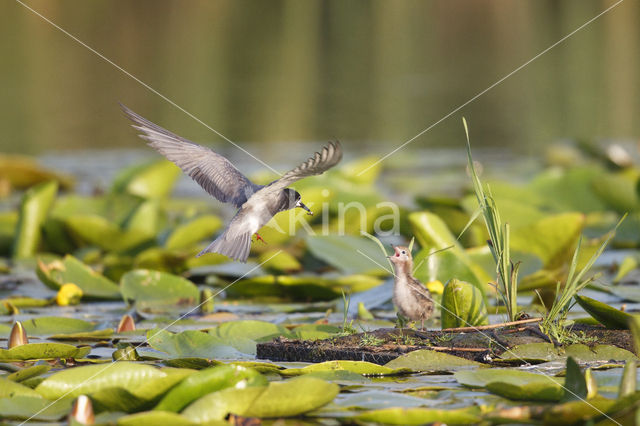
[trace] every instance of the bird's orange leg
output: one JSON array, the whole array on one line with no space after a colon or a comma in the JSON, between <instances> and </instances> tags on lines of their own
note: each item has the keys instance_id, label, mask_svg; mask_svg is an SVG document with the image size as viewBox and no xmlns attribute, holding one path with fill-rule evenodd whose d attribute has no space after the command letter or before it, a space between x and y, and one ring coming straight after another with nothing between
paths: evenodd
<instances>
[{"instance_id":1,"label":"bird's orange leg","mask_svg":"<svg viewBox=\"0 0 640 426\"><path fill-rule=\"evenodd\" d=\"M262 243L266 245L267 244L265 240L257 233L255 233L256 239L256 241L262 241Z\"/></svg>"}]
</instances>

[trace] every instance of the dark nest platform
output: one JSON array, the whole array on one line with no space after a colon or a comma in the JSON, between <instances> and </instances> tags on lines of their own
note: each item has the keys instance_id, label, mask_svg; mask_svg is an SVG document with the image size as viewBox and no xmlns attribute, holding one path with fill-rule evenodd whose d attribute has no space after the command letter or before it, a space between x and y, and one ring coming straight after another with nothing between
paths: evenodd
<instances>
[{"instance_id":1,"label":"dark nest platform","mask_svg":"<svg viewBox=\"0 0 640 426\"><path fill-rule=\"evenodd\" d=\"M488 364L496 363L496 358L508 349L518 345L533 343L549 343L549 339L541 333L536 322L507 327L484 326L477 329L465 328L431 331L421 331L410 329L383 329L323 340L309 341L293 340L282 338L257 345L257 358L275 361L302 362L322 362L332 360L349 360L366 361L382 365L406 353L421 349L433 350ZM596 345L611 345L633 351L632 335L626 330L610 330L601 326L575 325L571 330L577 335L583 338L583 343L589 346Z\"/></svg>"}]
</instances>

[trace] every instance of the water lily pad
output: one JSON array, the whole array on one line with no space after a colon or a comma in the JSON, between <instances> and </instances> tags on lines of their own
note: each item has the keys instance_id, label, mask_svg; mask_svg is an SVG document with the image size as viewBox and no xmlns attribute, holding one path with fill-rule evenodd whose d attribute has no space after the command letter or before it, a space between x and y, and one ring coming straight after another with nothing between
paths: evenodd
<instances>
[{"instance_id":1,"label":"water lily pad","mask_svg":"<svg viewBox=\"0 0 640 426\"><path fill-rule=\"evenodd\" d=\"M222 227L223 223L219 217L212 215L203 215L180 225L175 228L168 237L165 243L166 249L180 249L190 247L204 239L210 238Z\"/></svg>"},{"instance_id":2,"label":"water lily pad","mask_svg":"<svg viewBox=\"0 0 640 426\"><path fill-rule=\"evenodd\" d=\"M519 345L509 349L501 355L501 359L506 360L531 361L545 361L564 360L570 356L580 362L607 361L611 360L618 361L635 360L636 356L627 350L610 345L598 345L591 347L581 344L576 344L570 345L564 348L556 348L552 343L534 343L530 344Z\"/></svg>"},{"instance_id":3,"label":"water lily pad","mask_svg":"<svg viewBox=\"0 0 640 426\"><path fill-rule=\"evenodd\" d=\"M119 286L107 278L96 272L71 255L66 255L62 261L56 261L46 264L39 260L36 272L41 281L46 285L55 290L59 290L65 283L73 283L82 290L84 297L88 298L105 299L116 299L120 298L120 291Z\"/></svg>"},{"instance_id":4,"label":"water lily pad","mask_svg":"<svg viewBox=\"0 0 640 426\"><path fill-rule=\"evenodd\" d=\"M10 349L0 349L0 360L4 361L19 360L53 359L60 358L83 358L91 351L91 347L78 347L71 345L60 343L31 343L23 345L17 346Z\"/></svg>"},{"instance_id":5,"label":"water lily pad","mask_svg":"<svg viewBox=\"0 0 640 426\"><path fill-rule=\"evenodd\" d=\"M178 357L182 358L189 357L215 359L235 359L247 357L242 353L219 337L204 332L193 330L189 330L174 334L164 330L150 330L147 334L147 338L149 345L155 349L166 353L173 357Z\"/></svg>"},{"instance_id":6,"label":"water lily pad","mask_svg":"<svg viewBox=\"0 0 640 426\"><path fill-rule=\"evenodd\" d=\"M112 328L103 329L90 331L86 332L70 333L66 333L56 334L49 336L50 339L55 340L75 340L79 341L96 340L103 340L108 339L114 334L114 330Z\"/></svg>"},{"instance_id":7,"label":"water lily pad","mask_svg":"<svg viewBox=\"0 0 640 426\"><path fill-rule=\"evenodd\" d=\"M115 388L121 388L132 393L139 387L151 380L168 376L165 372L151 366L129 362L114 362L109 364L82 366L59 371L50 376L37 386L35 390L46 399L56 399L62 396L73 397L83 394L90 394L104 389Z\"/></svg>"},{"instance_id":8,"label":"water lily pad","mask_svg":"<svg viewBox=\"0 0 640 426\"><path fill-rule=\"evenodd\" d=\"M444 353L430 350L417 350L400 356L384 365L393 369L406 368L415 371L453 371L462 369L477 368L485 368L485 364L480 363Z\"/></svg>"},{"instance_id":9,"label":"water lily pad","mask_svg":"<svg viewBox=\"0 0 640 426\"><path fill-rule=\"evenodd\" d=\"M145 198L163 198L169 195L177 179L180 175L180 169L171 162L164 160L144 164L132 166L121 171L114 180L112 190L117 193L127 193L139 196Z\"/></svg>"},{"instance_id":10,"label":"water lily pad","mask_svg":"<svg viewBox=\"0 0 640 426\"><path fill-rule=\"evenodd\" d=\"M433 423L440 423L452 425L456 425L475 424L481 422L480 412L479 407L467 407L463 408L449 410L429 408L389 408L365 412L361 414L356 415L355 418L361 421L397 425L419 425Z\"/></svg>"},{"instance_id":11,"label":"water lily pad","mask_svg":"<svg viewBox=\"0 0 640 426\"><path fill-rule=\"evenodd\" d=\"M215 392L228 387L235 387L243 389L248 386L263 386L267 384L266 378L256 371L252 369L239 366L224 365L220 366L204 369L190 375L167 393L153 410L159 410L175 412L179 412L192 402L209 393Z\"/></svg>"},{"instance_id":12,"label":"water lily pad","mask_svg":"<svg viewBox=\"0 0 640 426\"><path fill-rule=\"evenodd\" d=\"M595 193L607 206L621 214L637 209L640 205L640 199L636 187L638 179L636 173L625 171L622 172L605 174L592 181L592 186Z\"/></svg>"},{"instance_id":13,"label":"water lily pad","mask_svg":"<svg viewBox=\"0 0 640 426\"><path fill-rule=\"evenodd\" d=\"M608 328L615 329L627 329L632 316L625 312L623 312L597 300L584 296L575 295L575 299L581 307L595 319Z\"/></svg>"},{"instance_id":14,"label":"water lily pad","mask_svg":"<svg viewBox=\"0 0 640 426\"><path fill-rule=\"evenodd\" d=\"M194 306L198 303L199 297L199 292L196 286L188 280L184 278L164 272L140 269L131 271L124 275L121 280L121 291L124 301L135 302L137 308L141 310L150 309L155 310L173 307L183 307Z\"/></svg>"},{"instance_id":15,"label":"water lily pad","mask_svg":"<svg viewBox=\"0 0 640 426\"><path fill-rule=\"evenodd\" d=\"M287 376L293 376L306 374L321 371L326 371L343 370L366 376L383 376L405 374L411 370L404 368L391 368L386 366L382 366L368 362L362 361L336 360L314 364L301 368L294 368L282 370L280 374Z\"/></svg>"},{"instance_id":16,"label":"water lily pad","mask_svg":"<svg viewBox=\"0 0 640 426\"><path fill-rule=\"evenodd\" d=\"M289 273L301 270L302 266L298 260L294 256L287 252L275 249L270 249L260 254L259 258L259 262L264 269L271 271L274 273Z\"/></svg>"},{"instance_id":17,"label":"water lily pad","mask_svg":"<svg viewBox=\"0 0 640 426\"><path fill-rule=\"evenodd\" d=\"M241 321L232 321L226 322L210 330L209 333L219 337L224 340L237 337L242 337L257 341L268 341L280 336L290 337L290 333L285 327L264 321L252 320L243 320Z\"/></svg>"},{"instance_id":18,"label":"water lily pad","mask_svg":"<svg viewBox=\"0 0 640 426\"><path fill-rule=\"evenodd\" d=\"M71 408L72 400L68 399L64 399L57 401L50 401L43 398L33 390L33 395L29 395L15 394L11 397L4 397L0 398L0 410L1 416L5 419L17 419L24 420L29 419L32 423L34 420L47 421L53 421L60 420L70 412Z\"/></svg>"},{"instance_id":19,"label":"water lily pad","mask_svg":"<svg viewBox=\"0 0 640 426\"><path fill-rule=\"evenodd\" d=\"M35 185L51 181L57 181L61 187L67 189L73 186L73 178L53 171L39 164L35 158L19 155L0 154L0 179L5 179L10 182L12 187L20 189L25 189Z\"/></svg>"},{"instance_id":20,"label":"water lily pad","mask_svg":"<svg viewBox=\"0 0 640 426\"><path fill-rule=\"evenodd\" d=\"M444 288L441 305L441 320L443 329L448 328L476 326L488 324L488 318L487 309L481 292L476 286L457 279L451 279Z\"/></svg>"},{"instance_id":21,"label":"water lily pad","mask_svg":"<svg viewBox=\"0 0 640 426\"><path fill-rule=\"evenodd\" d=\"M79 333L83 333L93 331L96 327L95 323L90 322L75 318L58 317L50 316L40 316L21 322L28 336L50 336L54 334Z\"/></svg>"},{"instance_id":22,"label":"water lily pad","mask_svg":"<svg viewBox=\"0 0 640 426\"><path fill-rule=\"evenodd\" d=\"M267 386L257 386L243 389L231 388L227 388L204 396L194 402L185 409L181 414L190 420L197 423L208 423L218 420L223 420L231 413L238 415L243 415L260 395L265 392Z\"/></svg>"},{"instance_id":23,"label":"water lily pad","mask_svg":"<svg viewBox=\"0 0 640 426\"><path fill-rule=\"evenodd\" d=\"M183 411L183 415L194 421L201 422L223 419L230 413L246 417L275 418L296 416L323 406L332 401L339 392L338 386L316 378L308 377L301 377L281 382L272 382L267 386L250 387L243 389L229 388L206 395L195 402Z\"/></svg>"},{"instance_id":24,"label":"water lily pad","mask_svg":"<svg viewBox=\"0 0 640 426\"><path fill-rule=\"evenodd\" d=\"M537 401L558 401L564 396L564 389L555 383L550 381L546 382L535 382L519 384L515 384L511 382L502 382L497 380L491 382L486 385L486 389L492 393L514 400Z\"/></svg>"},{"instance_id":25,"label":"water lily pad","mask_svg":"<svg viewBox=\"0 0 640 426\"><path fill-rule=\"evenodd\" d=\"M9 380L3 377L0 377L0 398L12 397L19 396L26 396L31 397L42 398L37 392L30 388L24 385L11 380Z\"/></svg>"},{"instance_id":26,"label":"water lily pad","mask_svg":"<svg viewBox=\"0 0 640 426\"><path fill-rule=\"evenodd\" d=\"M17 258L23 258L30 257L36 254L41 237L41 228L54 201L58 190L58 183L54 181L39 184L31 188L24 194L20 210L19 220L17 225L12 254Z\"/></svg>"},{"instance_id":27,"label":"water lily pad","mask_svg":"<svg viewBox=\"0 0 640 426\"><path fill-rule=\"evenodd\" d=\"M441 218L430 212L417 212L409 214L409 221L418 242L423 249L414 257L415 277L424 282L438 280L445 282L453 278L462 279L475 285L483 292L487 284L484 284L490 280L481 266L473 263L460 244ZM446 250L432 255L433 250Z\"/></svg>"},{"instance_id":28,"label":"water lily pad","mask_svg":"<svg viewBox=\"0 0 640 426\"><path fill-rule=\"evenodd\" d=\"M196 425L196 423L177 413L164 411L146 411L125 416L118 418L117 424L120 426L151 426L162 425L185 426L189 426Z\"/></svg>"},{"instance_id":29,"label":"water lily pad","mask_svg":"<svg viewBox=\"0 0 640 426\"><path fill-rule=\"evenodd\" d=\"M306 239L307 246L312 255L317 258L338 269L346 274L354 274L365 273L381 274L388 273L382 265L388 265L377 245L371 241L365 238L346 235L344 236L331 235L323 236L313 236L309 235Z\"/></svg>"},{"instance_id":30,"label":"water lily pad","mask_svg":"<svg viewBox=\"0 0 640 426\"><path fill-rule=\"evenodd\" d=\"M546 269L552 269L561 266L569 261L584 225L585 219L584 215L577 213L565 213L547 217L530 225L513 229L511 235L511 248L522 252L536 254L543 262Z\"/></svg>"},{"instance_id":31,"label":"water lily pad","mask_svg":"<svg viewBox=\"0 0 640 426\"><path fill-rule=\"evenodd\" d=\"M107 251L111 251L122 252L142 245L151 240L154 236L150 234L131 229L123 229L117 224L101 216L95 215L79 214L70 216L65 219L65 225L71 234L77 239L85 243L99 247Z\"/></svg>"},{"instance_id":32,"label":"water lily pad","mask_svg":"<svg viewBox=\"0 0 640 426\"><path fill-rule=\"evenodd\" d=\"M486 387L489 383L496 382L511 384L515 386L519 386L532 383L539 383L543 386L550 386L562 390L564 379L535 373L512 369L505 369L491 368L471 371L467 370L454 372L455 379L461 384L468 387L475 388Z\"/></svg>"},{"instance_id":33,"label":"water lily pad","mask_svg":"<svg viewBox=\"0 0 640 426\"><path fill-rule=\"evenodd\" d=\"M6 378L15 382L21 382L30 378L38 376L47 372L51 369L50 365L43 364L41 365L34 365L29 367L25 367L7 376Z\"/></svg>"},{"instance_id":34,"label":"water lily pad","mask_svg":"<svg viewBox=\"0 0 640 426\"><path fill-rule=\"evenodd\" d=\"M321 324L304 324L306 325L299 326L291 330L291 331L297 339L304 340L315 340L326 339L342 331L341 328L329 325Z\"/></svg>"}]
</instances>

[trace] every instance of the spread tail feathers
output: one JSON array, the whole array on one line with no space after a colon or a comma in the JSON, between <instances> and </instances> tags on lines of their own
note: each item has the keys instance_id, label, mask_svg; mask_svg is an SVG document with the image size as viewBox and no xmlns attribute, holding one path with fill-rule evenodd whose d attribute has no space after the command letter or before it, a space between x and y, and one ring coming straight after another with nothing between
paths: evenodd
<instances>
[{"instance_id":1,"label":"spread tail feathers","mask_svg":"<svg viewBox=\"0 0 640 426\"><path fill-rule=\"evenodd\" d=\"M239 261L245 263L249 255L251 243L251 233L246 233L229 237L225 231L205 249L198 254L198 257L206 253L212 252L213 253L218 253Z\"/></svg>"}]
</instances>

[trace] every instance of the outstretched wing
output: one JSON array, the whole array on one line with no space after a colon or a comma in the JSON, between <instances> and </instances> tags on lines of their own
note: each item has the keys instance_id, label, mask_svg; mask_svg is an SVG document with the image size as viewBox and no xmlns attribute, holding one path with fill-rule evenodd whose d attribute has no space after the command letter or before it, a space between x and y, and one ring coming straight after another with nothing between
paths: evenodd
<instances>
[{"instance_id":1,"label":"outstretched wing","mask_svg":"<svg viewBox=\"0 0 640 426\"><path fill-rule=\"evenodd\" d=\"M342 158L342 150L340 142L329 142L320 152L316 152L314 156L310 158L292 170L284 174L281 178L272 182L263 189L275 192L283 189L295 182L306 177L321 174L337 164Z\"/></svg>"},{"instance_id":2,"label":"outstretched wing","mask_svg":"<svg viewBox=\"0 0 640 426\"><path fill-rule=\"evenodd\" d=\"M148 141L148 144L178 166L211 195L220 201L230 203L237 207L242 206L252 194L262 187L254 184L224 157L205 147L201 146L174 134L142 117L121 104L121 106L126 115L135 123L132 127L141 131L140 137Z\"/></svg>"}]
</instances>

